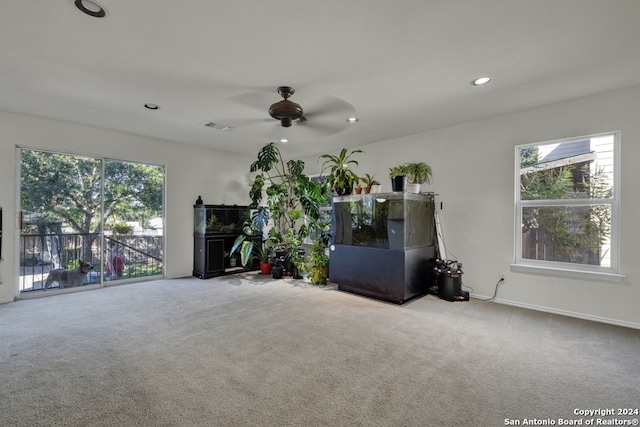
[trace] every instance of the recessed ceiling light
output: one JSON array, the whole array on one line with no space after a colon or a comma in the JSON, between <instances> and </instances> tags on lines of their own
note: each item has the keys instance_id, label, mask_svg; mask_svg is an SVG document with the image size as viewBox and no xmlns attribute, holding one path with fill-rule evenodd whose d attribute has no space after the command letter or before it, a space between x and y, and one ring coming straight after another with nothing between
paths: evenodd
<instances>
[{"instance_id":1,"label":"recessed ceiling light","mask_svg":"<svg viewBox=\"0 0 640 427\"><path fill-rule=\"evenodd\" d=\"M489 83L490 81L491 83L491 78L487 76L483 76L485 77L480 77L475 79L470 83L475 86L481 86Z\"/></svg>"},{"instance_id":2,"label":"recessed ceiling light","mask_svg":"<svg viewBox=\"0 0 640 427\"><path fill-rule=\"evenodd\" d=\"M282 138L284 139L280 139L280 142L282 143L286 143L290 140L286 139Z\"/></svg>"},{"instance_id":3,"label":"recessed ceiling light","mask_svg":"<svg viewBox=\"0 0 640 427\"><path fill-rule=\"evenodd\" d=\"M354 123L358 122L358 118L356 117L351 117L347 119L347 122L351 124L355 124Z\"/></svg>"},{"instance_id":4,"label":"recessed ceiling light","mask_svg":"<svg viewBox=\"0 0 640 427\"><path fill-rule=\"evenodd\" d=\"M145 106L144 107L151 110L158 110L159 108L159 106L154 104L148 103L147 103L143 105Z\"/></svg>"},{"instance_id":5,"label":"recessed ceiling light","mask_svg":"<svg viewBox=\"0 0 640 427\"><path fill-rule=\"evenodd\" d=\"M106 10L99 4L92 0L74 0L74 3L77 8L84 13L90 16L98 18L102 18L106 16Z\"/></svg>"}]
</instances>

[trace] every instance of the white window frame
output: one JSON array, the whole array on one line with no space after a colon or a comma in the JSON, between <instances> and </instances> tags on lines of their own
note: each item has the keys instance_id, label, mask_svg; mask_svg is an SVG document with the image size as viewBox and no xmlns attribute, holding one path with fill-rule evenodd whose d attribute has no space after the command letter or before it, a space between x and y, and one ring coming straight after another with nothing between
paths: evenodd
<instances>
[{"instance_id":1,"label":"white window frame","mask_svg":"<svg viewBox=\"0 0 640 427\"><path fill-rule=\"evenodd\" d=\"M514 182L515 193L514 197L515 223L514 262L511 266L512 271L564 277L614 281L620 281L625 277L619 273L619 237L620 233L619 224L620 166L620 147L621 133L618 131L608 132L519 145L515 147L515 175ZM521 200L520 187L520 157L521 149L529 147L570 142L584 139L601 137L613 134L613 197L609 199L576 199L542 200ZM522 257L522 211L525 206L577 206L602 203L611 205L610 258L610 266L600 266L552 261L526 259Z\"/></svg>"}]
</instances>

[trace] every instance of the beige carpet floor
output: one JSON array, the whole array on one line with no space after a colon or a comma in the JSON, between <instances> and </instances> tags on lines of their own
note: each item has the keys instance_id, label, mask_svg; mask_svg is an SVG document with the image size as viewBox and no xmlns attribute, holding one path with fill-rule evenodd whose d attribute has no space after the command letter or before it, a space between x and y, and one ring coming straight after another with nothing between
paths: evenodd
<instances>
[{"instance_id":1,"label":"beige carpet floor","mask_svg":"<svg viewBox=\"0 0 640 427\"><path fill-rule=\"evenodd\" d=\"M599 417L574 414L576 410L640 408L640 331L476 300L451 303L428 295L399 306L339 291L332 286L315 287L304 281L276 280L252 273L205 280L190 278L137 283L0 305L0 426L501 426L512 420L532 420L587 419ZM632 421L639 416L616 416Z\"/></svg>"}]
</instances>

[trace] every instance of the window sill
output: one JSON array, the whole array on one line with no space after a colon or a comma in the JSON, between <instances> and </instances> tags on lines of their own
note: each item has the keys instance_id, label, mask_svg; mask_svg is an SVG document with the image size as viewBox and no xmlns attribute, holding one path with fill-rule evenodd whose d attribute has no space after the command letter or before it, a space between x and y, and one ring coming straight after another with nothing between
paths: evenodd
<instances>
[{"instance_id":1,"label":"window sill","mask_svg":"<svg viewBox=\"0 0 640 427\"><path fill-rule=\"evenodd\" d=\"M616 282L620 282L627 277L621 274L592 271L576 270L561 268L556 268L544 266L537 266L518 264L511 264L510 267L511 271L521 273L534 274L566 278L581 279L599 281Z\"/></svg>"}]
</instances>

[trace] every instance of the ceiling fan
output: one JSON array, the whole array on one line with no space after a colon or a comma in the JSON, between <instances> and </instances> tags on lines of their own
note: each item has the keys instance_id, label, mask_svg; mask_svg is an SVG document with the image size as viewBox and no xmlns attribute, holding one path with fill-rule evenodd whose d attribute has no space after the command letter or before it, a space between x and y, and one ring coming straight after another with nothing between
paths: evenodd
<instances>
[{"instance_id":1,"label":"ceiling fan","mask_svg":"<svg viewBox=\"0 0 640 427\"><path fill-rule=\"evenodd\" d=\"M283 97L283 100L272 104L269 108L269 113L272 118L282 121L281 122L282 127L290 127L293 121L303 117L303 110L300 105L289 100L288 98L296 92L292 87L284 86L280 86L277 90L279 94Z\"/></svg>"},{"instance_id":2,"label":"ceiling fan","mask_svg":"<svg viewBox=\"0 0 640 427\"><path fill-rule=\"evenodd\" d=\"M283 99L270 105L268 111L270 117L263 120L257 120L253 123L274 123L276 119L279 123L278 129L296 127L296 132L324 136L339 132L350 126L346 119L355 115L355 108L349 103L339 98L332 96L311 97L306 103L305 108L289 99L296 92L294 88L289 86L278 86L277 91ZM250 92L234 96L230 100L263 112L270 97L266 92L265 91ZM307 96L309 91L304 91ZM271 128L272 132L277 129Z\"/></svg>"}]
</instances>

